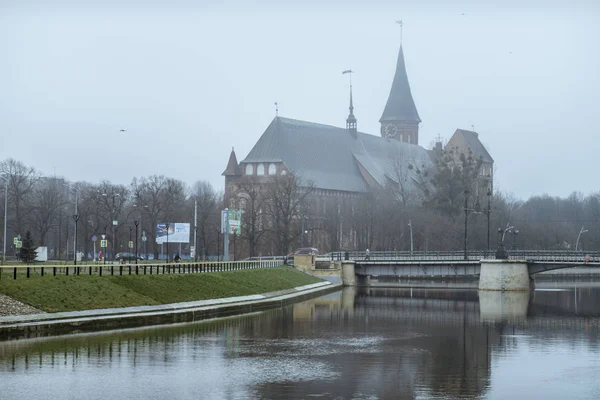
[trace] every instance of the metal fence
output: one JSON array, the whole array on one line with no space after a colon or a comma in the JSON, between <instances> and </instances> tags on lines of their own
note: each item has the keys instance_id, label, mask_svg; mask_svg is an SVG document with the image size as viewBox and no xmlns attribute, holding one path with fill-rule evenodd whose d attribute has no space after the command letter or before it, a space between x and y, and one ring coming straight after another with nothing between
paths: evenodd
<instances>
[{"instance_id":1,"label":"metal fence","mask_svg":"<svg viewBox=\"0 0 600 400\"><path fill-rule=\"evenodd\" d=\"M7 279L28 278L34 276L43 276L72 275L76 276L85 275L110 276L166 274L183 274L200 273L221 272L265 268L271 268L281 266L282 262L278 260L261 260L217 262L180 263L158 264L92 264L72 266L58 265L33 265L11 266L0 266L0 279Z\"/></svg>"}]
</instances>

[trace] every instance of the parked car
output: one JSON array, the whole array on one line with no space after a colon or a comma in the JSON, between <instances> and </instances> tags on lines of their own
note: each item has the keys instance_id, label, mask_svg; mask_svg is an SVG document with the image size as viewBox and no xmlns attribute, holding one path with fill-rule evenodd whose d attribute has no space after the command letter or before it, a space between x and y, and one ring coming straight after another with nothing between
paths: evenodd
<instances>
[{"instance_id":1,"label":"parked car","mask_svg":"<svg viewBox=\"0 0 600 400\"><path fill-rule=\"evenodd\" d=\"M294 251L290 252L287 256L289 258L294 256L295 255L307 255L311 254L318 255L320 254L318 248L307 247L305 248L299 248Z\"/></svg>"},{"instance_id":2,"label":"parked car","mask_svg":"<svg viewBox=\"0 0 600 400\"><path fill-rule=\"evenodd\" d=\"M306 247L304 248L300 248L295 251L294 251L293 255L319 255L319 250L316 248L310 247Z\"/></svg>"},{"instance_id":3,"label":"parked car","mask_svg":"<svg viewBox=\"0 0 600 400\"><path fill-rule=\"evenodd\" d=\"M136 257L135 253L125 252L121 252L123 253L117 253L115 257L115 260L120 261L124 261L122 260L129 261L135 261ZM140 255L138 253L137 260L143 260L144 258Z\"/></svg>"}]
</instances>

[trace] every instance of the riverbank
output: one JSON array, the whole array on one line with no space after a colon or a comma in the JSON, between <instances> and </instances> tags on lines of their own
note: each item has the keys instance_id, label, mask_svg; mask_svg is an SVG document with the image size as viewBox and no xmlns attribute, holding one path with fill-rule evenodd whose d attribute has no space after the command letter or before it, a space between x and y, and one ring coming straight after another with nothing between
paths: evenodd
<instances>
[{"instance_id":1,"label":"riverbank","mask_svg":"<svg viewBox=\"0 0 600 400\"><path fill-rule=\"evenodd\" d=\"M341 288L341 286L326 282L290 267L282 267L196 274L165 275L87 276L70 276L34 277L26 279L0 281L0 300L0 306L5 316L0 316L0 339L23 338L69 333L134 327L139 326L187 322L259 311L282 306Z\"/></svg>"},{"instance_id":2,"label":"riverbank","mask_svg":"<svg viewBox=\"0 0 600 400\"><path fill-rule=\"evenodd\" d=\"M184 323L262 311L281 307L335 291L340 290L343 286L326 281L321 281L317 283L269 293L170 304L154 306L127 307L81 311L12 316L0 317L0 340L40 337L54 335L89 332L176 323Z\"/></svg>"},{"instance_id":3,"label":"riverbank","mask_svg":"<svg viewBox=\"0 0 600 400\"><path fill-rule=\"evenodd\" d=\"M0 280L0 293L10 297L15 300L45 312L51 313L125 307L159 305L267 293L320 282L321 280L289 267L280 267L209 273L144 275L102 276L92 275L50 276ZM0 315L6 314L0 308Z\"/></svg>"}]
</instances>

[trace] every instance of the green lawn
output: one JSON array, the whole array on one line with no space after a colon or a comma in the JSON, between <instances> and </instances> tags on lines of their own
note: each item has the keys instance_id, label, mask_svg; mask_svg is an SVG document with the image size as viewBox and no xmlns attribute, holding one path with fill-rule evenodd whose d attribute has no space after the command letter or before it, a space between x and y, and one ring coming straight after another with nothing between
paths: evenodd
<instances>
[{"instance_id":1,"label":"green lawn","mask_svg":"<svg viewBox=\"0 0 600 400\"><path fill-rule=\"evenodd\" d=\"M292 288L298 286L319 282L321 280L288 267L242 270L238 271L195 274L100 276L91 275L69 276L35 276L28 279L20 277L16 280L8 279L4 275L0 281L0 293L4 294L44 311L53 312L146 305L151 305L256 294Z\"/></svg>"}]
</instances>

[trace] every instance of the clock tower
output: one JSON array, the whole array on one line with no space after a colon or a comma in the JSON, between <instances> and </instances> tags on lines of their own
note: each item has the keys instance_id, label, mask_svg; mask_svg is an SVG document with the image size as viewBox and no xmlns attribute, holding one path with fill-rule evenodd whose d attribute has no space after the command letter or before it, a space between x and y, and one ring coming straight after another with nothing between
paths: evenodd
<instances>
[{"instance_id":1,"label":"clock tower","mask_svg":"<svg viewBox=\"0 0 600 400\"><path fill-rule=\"evenodd\" d=\"M421 121L419 116L411 93L405 66L402 45L400 47L395 74L389 96L383 113L380 119L381 127L381 136L385 138L397 140L413 144L418 144L418 126Z\"/></svg>"}]
</instances>

